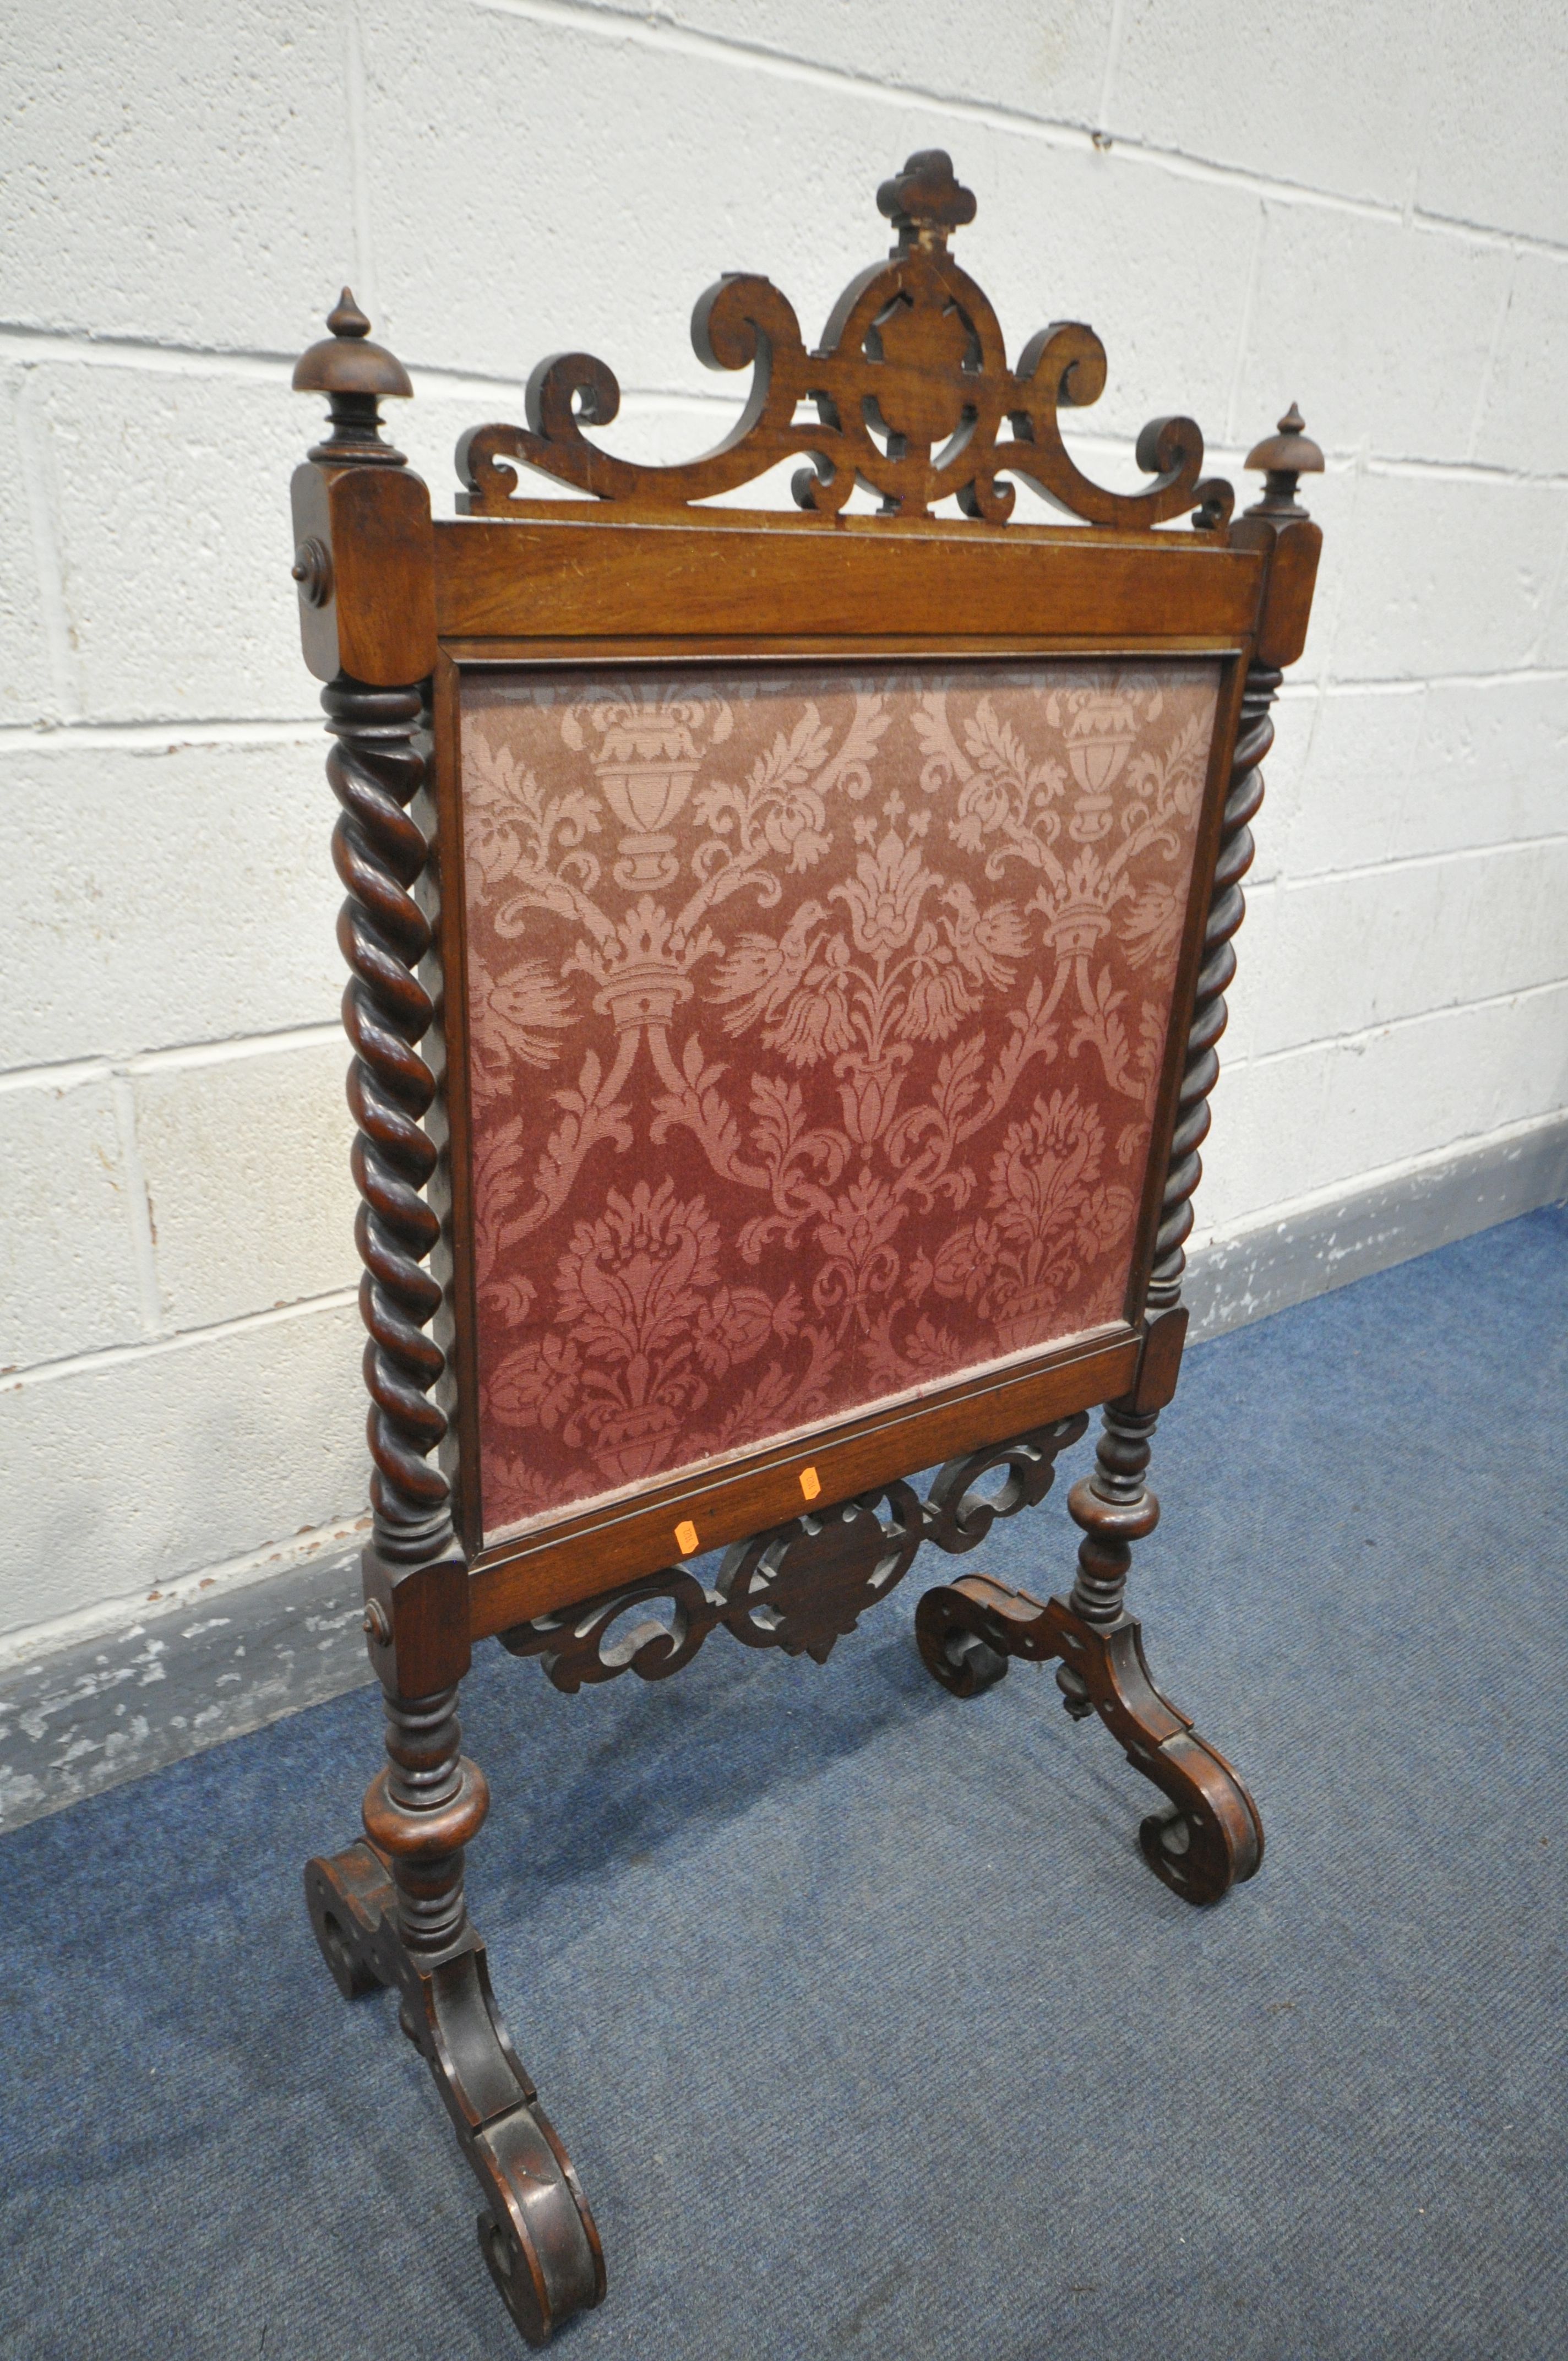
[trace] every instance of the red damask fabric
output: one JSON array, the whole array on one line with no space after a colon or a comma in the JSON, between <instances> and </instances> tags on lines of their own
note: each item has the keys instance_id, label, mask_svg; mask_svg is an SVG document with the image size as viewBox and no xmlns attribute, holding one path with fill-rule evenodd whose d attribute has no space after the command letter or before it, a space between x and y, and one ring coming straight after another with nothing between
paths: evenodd
<instances>
[{"instance_id":1,"label":"red damask fabric","mask_svg":"<svg viewBox=\"0 0 1568 2361\"><path fill-rule=\"evenodd\" d=\"M491 1539L562 1508L913 1391L1114 1320L1123 1311L1216 702L1218 666L1187 659L1098 667L1072 658L908 666L795 663L726 669L505 671L464 676L462 749L484 1529Z\"/></svg>"}]
</instances>

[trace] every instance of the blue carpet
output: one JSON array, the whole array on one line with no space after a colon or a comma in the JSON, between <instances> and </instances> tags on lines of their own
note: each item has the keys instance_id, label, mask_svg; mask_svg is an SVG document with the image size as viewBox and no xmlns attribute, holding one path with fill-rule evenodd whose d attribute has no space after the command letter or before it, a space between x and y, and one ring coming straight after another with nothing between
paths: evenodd
<instances>
[{"instance_id":1,"label":"blue carpet","mask_svg":"<svg viewBox=\"0 0 1568 2361\"><path fill-rule=\"evenodd\" d=\"M835 2355L932 2361L1557 2356L1568 2349L1563 1969L1568 1216L1543 1211L1197 1350L1156 1449L1165 1520L1135 1569L1156 1675L1250 1779L1269 1832L1263 1872L1212 1913L1192 1912L1147 1875L1134 1841L1149 1791L1097 1724L1071 1725L1046 1672L1021 1667L978 1702L949 1700L921 1672L908 1629L921 1584L957 1568L936 1553L821 1672L715 1639L681 1676L567 1697L488 1647L466 1692L466 1738L496 1791L470 1884L511 2026L584 2176L609 2256L610 2300L558 2342L566 2361L742 2361ZM0 2038L0 2347L9 2357L445 2361L521 2352L477 2258L470 2185L423 2068L394 2030L389 1999L344 2005L314 1954L298 1894L302 1857L349 1839L378 1741L374 1699L361 1691L19 1831L0 1846L7 1971ZM1061 1586L1072 1560L1063 1485L965 1562L1035 1589Z\"/></svg>"}]
</instances>

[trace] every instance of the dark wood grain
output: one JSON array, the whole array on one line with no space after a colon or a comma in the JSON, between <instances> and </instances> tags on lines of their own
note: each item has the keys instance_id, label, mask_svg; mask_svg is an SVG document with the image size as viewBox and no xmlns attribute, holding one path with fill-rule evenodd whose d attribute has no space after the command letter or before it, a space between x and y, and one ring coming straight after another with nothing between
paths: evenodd
<instances>
[{"instance_id":1,"label":"dark wood grain","mask_svg":"<svg viewBox=\"0 0 1568 2361\"><path fill-rule=\"evenodd\" d=\"M1209 1099L1220 1073L1217 1046L1229 1018L1225 994L1238 965L1232 943L1246 911L1240 883L1253 862L1255 846L1248 824L1261 807L1264 789L1260 765L1274 739L1269 709L1280 680L1278 670L1254 663L1242 682L1239 724L1224 752L1229 773L1212 863L1208 904L1201 933L1201 962L1192 986L1191 1016L1171 1111L1155 1262L1146 1301L1152 1312L1170 1309L1178 1302L1185 1259L1183 1246L1194 1224L1191 1202L1203 1170L1198 1151L1211 1126ZM1186 1005L1179 985L1178 1011Z\"/></svg>"},{"instance_id":2,"label":"dark wood grain","mask_svg":"<svg viewBox=\"0 0 1568 2361\"><path fill-rule=\"evenodd\" d=\"M326 394L331 431L291 479L291 504L296 544L292 577L298 588L302 649L309 669L329 683L341 674L367 686L399 686L423 679L434 663L435 642L430 504L425 485L407 469L401 454L380 439L379 401L411 398L412 389L400 361L367 337L369 324L345 287L327 323L333 333L303 354L293 374L294 390Z\"/></svg>"},{"instance_id":3,"label":"dark wood grain","mask_svg":"<svg viewBox=\"0 0 1568 2361\"><path fill-rule=\"evenodd\" d=\"M530 2344L543 2344L557 2324L602 2300L605 2285L602 2246L575 2170L511 2043L490 1985L485 1946L469 1927L464 1938L428 1961L411 1951L400 1932L389 1856L367 1840L306 1864L306 1905L320 1949L345 1998L353 2000L384 1985L400 1994L400 2024L431 2068L486 2201L477 2223L480 2253L515 2323Z\"/></svg>"},{"instance_id":4,"label":"dark wood grain","mask_svg":"<svg viewBox=\"0 0 1568 2361\"><path fill-rule=\"evenodd\" d=\"M1255 658L1260 664L1284 669L1298 659L1304 647L1323 536L1296 496L1301 472L1323 472L1323 456L1317 445L1305 435L1300 414L1293 404L1278 423L1277 433L1254 447L1245 464L1265 473L1266 488L1262 499L1249 509L1237 530L1237 544L1268 555L1267 588L1256 635Z\"/></svg>"},{"instance_id":5,"label":"dark wood grain","mask_svg":"<svg viewBox=\"0 0 1568 2361\"><path fill-rule=\"evenodd\" d=\"M601 518L542 517L510 524L439 522L435 527L436 622L442 639L651 639L787 635L820 645L845 637L914 637L928 647L975 638L1113 648L1141 642L1190 647L1234 646L1255 630L1266 562L1257 549L1209 546L1199 535L1113 536L1045 528L996 530L937 522L918 528L853 517L831 532L802 531L793 517L632 524L609 511Z\"/></svg>"},{"instance_id":6,"label":"dark wood grain","mask_svg":"<svg viewBox=\"0 0 1568 2361\"><path fill-rule=\"evenodd\" d=\"M1210 902L1214 873L1226 838L1237 729L1249 668L1240 661L1226 664L1211 746L1204 798L1162 1060L1160 1083L1144 1183L1138 1237L1124 1309L1127 1319L1135 1324L1166 1305L1167 1297L1151 1294L1151 1279L1157 1258L1165 1254L1170 1177L1177 1162L1176 1138L1184 1117L1193 1069L1191 1037L1203 991L1214 917Z\"/></svg>"},{"instance_id":7,"label":"dark wood grain","mask_svg":"<svg viewBox=\"0 0 1568 2361\"><path fill-rule=\"evenodd\" d=\"M1057 1683L1074 1719L1098 1714L1124 1745L1130 1762L1167 1793L1171 1808L1145 1821L1139 1838L1145 1859L1162 1881L1190 1902L1211 1904L1261 1864L1264 1834L1255 1804L1229 1764L1153 1685L1144 1656L1140 1628L1124 1604L1135 1543L1150 1534L1160 1518L1158 1499L1145 1481L1158 1411L1174 1397L1188 1318L1179 1301L1212 1092L1219 1071L1217 1047L1228 1016L1224 994L1237 970L1233 942L1245 912L1241 883L1255 856L1250 827L1264 796L1260 765L1274 737L1268 713L1281 676L1276 668L1254 662L1241 685L1240 723L1228 750L1228 772L1198 946L1201 962L1190 990L1179 983L1176 1008L1191 1005L1191 1017L1166 1096L1169 1116L1153 1272L1146 1288L1144 1350L1134 1386L1104 1407L1094 1472L1072 1488L1069 1510L1083 1532L1072 1595L1047 1606L980 1580L927 1592L917 1611L920 1644L928 1670L957 1695L969 1696L1002 1676L1011 1655L1062 1657Z\"/></svg>"}]
</instances>

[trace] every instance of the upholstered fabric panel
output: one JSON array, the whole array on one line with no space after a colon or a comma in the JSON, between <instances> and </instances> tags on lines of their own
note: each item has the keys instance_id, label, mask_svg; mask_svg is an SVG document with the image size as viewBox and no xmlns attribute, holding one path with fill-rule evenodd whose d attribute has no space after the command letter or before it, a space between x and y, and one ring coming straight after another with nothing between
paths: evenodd
<instances>
[{"instance_id":1,"label":"upholstered fabric panel","mask_svg":"<svg viewBox=\"0 0 1568 2361\"><path fill-rule=\"evenodd\" d=\"M474 670L462 676L461 747L483 1523L490 1537L554 1510L951 1378L1110 1322L1123 1312L1217 697L1218 664L1183 658L1112 665L1047 658L945 663Z\"/></svg>"}]
</instances>

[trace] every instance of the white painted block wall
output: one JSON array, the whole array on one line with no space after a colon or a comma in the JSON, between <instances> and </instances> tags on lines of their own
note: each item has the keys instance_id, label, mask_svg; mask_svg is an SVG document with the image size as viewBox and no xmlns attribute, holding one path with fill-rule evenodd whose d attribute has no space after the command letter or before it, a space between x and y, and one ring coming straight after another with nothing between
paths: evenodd
<instances>
[{"instance_id":1,"label":"white painted block wall","mask_svg":"<svg viewBox=\"0 0 1568 2361\"><path fill-rule=\"evenodd\" d=\"M873 189L913 148L945 144L981 203L961 258L993 297L1013 347L1050 317L1091 318L1110 351L1111 384L1084 449L1131 480L1130 441L1147 414L1190 410L1230 469L1294 396L1331 459L1308 493L1328 541L1309 653L1284 697L1200 1223L1230 1237L1308 1201L1547 1122L1568 1102L1568 489L1561 421L1568 374L1568 19L1559 1L1348 0L1266 15L1194 0L688 0L651 10L609 0L164 0L135 12L88 0L27 10L7 6L0 456L0 776L5 851L0 1156L8 1184L0 1254L0 1631L26 1648L126 1601L174 1596L341 1541L365 1494L327 797L313 693L297 653L285 486L317 412L288 392L290 366L346 277L417 382L394 427L447 511L460 427L521 412L522 379L542 353L586 346L621 373L623 447L680 456L711 441L739 390L701 372L685 339L690 303L721 268L767 272L814 332L842 283L886 244Z\"/></svg>"}]
</instances>

